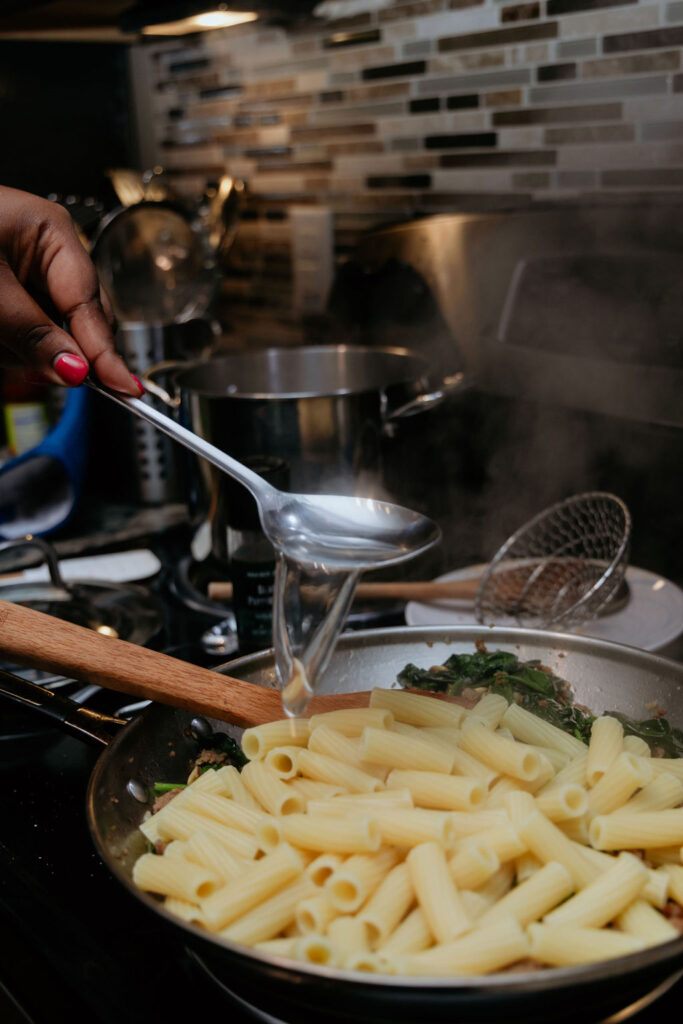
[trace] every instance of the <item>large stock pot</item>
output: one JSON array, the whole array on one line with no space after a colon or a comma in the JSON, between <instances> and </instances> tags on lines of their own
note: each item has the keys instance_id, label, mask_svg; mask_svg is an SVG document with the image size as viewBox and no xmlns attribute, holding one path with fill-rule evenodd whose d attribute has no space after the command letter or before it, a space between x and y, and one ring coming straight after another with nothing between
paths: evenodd
<instances>
[{"instance_id":1,"label":"large stock pot","mask_svg":"<svg viewBox=\"0 0 683 1024\"><path fill-rule=\"evenodd\" d=\"M291 490L346 493L376 492L382 476L382 438L398 420L439 404L446 395L462 388L465 380L460 372L434 381L428 361L407 349L333 345L254 350L217 356L205 360L181 364L164 363L147 371L145 377L149 390L167 404L178 409L181 417L196 433L237 458L266 455L286 459L290 466ZM168 388L159 388L155 378L165 372Z\"/></svg>"},{"instance_id":2,"label":"large stock pot","mask_svg":"<svg viewBox=\"0 0 683 1024\"><path fill-rule=\"evenodd\" d=\"M137 890L132 883L133 862L145 848L145 838L136 830L148 806L138 800L154 782L180 778L202 746L210 745L211 730L239 733L220 722L198 718L190 713L155 704L119 732L98 760L88 788L87 813L93 839L104 861L131 894L157 916L159 926L175 929L207 976L256 1007L290 1024L350 1024L422 1024L426 1021L500 1024L501 1020L540 1024L553 1022L625 1020L630 1006L667 987L683 971L683 938L621 958L581 967L505 973L477 978L408 978L352 973L311 965L299 965L208 936L206 932L169 915L154 898ZM348 692L376 685L389 687L407 661L426 667L441 662L453 652L472 652L475 642L483 639L489 649L510 650L522 659L539 659L571 684L576 700L596 712L619 710L639 718L647 715L646 705L653 700L665 707L673 724L683 725L683 665L635 649L581 636L520 629L460 626L376 630L342 635L320 688L324 692ZM271 650L232 662L222 668L232 675L269 687L276 680ZM91 734L102 742L102 721L94 723ZM77 727L81 733L88 727L81 708Z\"/></svg>"}]
</instances>

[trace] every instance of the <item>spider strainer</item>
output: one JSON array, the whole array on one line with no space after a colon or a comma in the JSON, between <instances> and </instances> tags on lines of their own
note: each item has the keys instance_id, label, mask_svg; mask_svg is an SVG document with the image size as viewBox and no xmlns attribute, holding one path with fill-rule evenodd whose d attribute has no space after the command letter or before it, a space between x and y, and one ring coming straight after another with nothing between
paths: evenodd
<instances>
[{"instance_id":1,"label":"spider strainer","mask_svg":"<svg viewBox=\"0 0 683 1024\"><path fill-rule=\"evenodd\" d=\"M502 615L514 617L521 625L539 628L553 626L574 627L595 617L614 596L622 582L627 566L632 517L623 501L610 493L590 492L571 497L550 507L530 520L505 541L495 554L483 576L477 593L475 609L478 622L487 623Z\"/></svg>"}]
</instances>

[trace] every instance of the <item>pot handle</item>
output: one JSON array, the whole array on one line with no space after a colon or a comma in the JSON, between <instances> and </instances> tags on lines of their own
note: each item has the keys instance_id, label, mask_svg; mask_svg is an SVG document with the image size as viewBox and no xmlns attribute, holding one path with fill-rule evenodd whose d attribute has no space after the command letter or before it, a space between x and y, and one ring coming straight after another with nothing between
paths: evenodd
<instances>
[{"instance_id":1,"label":"pot handle","mask_svg":"<svg viewBox=\"0 0 683 1024\"><path fill-rule=\"evenodd\" d=\"M77 738L107 747L115 731L128 723L126 719L110 716L85 707L64 696L37 685L21 677L0 669L0 696L28 710L37 712L57 723L62 730Z\"/></svg>"},{"instance_id":2,"label":"pot handle","mask_svg":"<svg viewBox=\"0 0 683 1024\"><path fill-rule=\"evenodd\" d=\"M188 364L179 360L164 360L148 367L139 374L146 392L154 396L171 409L177 409L182 401L179 394L172 394L154 381L154 376L161 373L180 368L185 368Z\"/></svg>"},{"instance_id":3,"label":"pot handle","mask_svg":"<svg viewBox=\"0 0 683 1024\"><path fill-rule=\"evenodd\" d=\"M469 389L472 385L472 378L460 372L442 378L441 385L437 390L419 395L407 403L386 413L385 422L390 423L423 412L440 404L454 393Z\"/></svg>"}]
</instances>

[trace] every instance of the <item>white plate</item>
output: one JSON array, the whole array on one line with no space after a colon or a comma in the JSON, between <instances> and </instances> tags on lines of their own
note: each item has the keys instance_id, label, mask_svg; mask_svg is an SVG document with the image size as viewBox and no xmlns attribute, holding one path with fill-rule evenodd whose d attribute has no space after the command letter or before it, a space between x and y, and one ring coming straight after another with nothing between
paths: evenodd
<instances>
[{"instance_id":1,"label":"white plate","mask_svg":"<svg viewBox=\"0 0 683 1024\"><path fill-rule=\"evenodd\" d=\"M683 655L683 590L665 578L637 567L630 567L625 571L631 594L627 605L620 611L597 618L572 632L638 647L644 650L662 652L673 658ZM445 600L431 603L409 602L404 609L407 625L415 626L472 624L476 621L472 604L461 601ZM470 578L483 572L485 565L474 565L442 575L438 580L447 581ZM510 617L502 616L496 620L496 625L517 625L516 621Z\"/></svg>"}]
</instances>

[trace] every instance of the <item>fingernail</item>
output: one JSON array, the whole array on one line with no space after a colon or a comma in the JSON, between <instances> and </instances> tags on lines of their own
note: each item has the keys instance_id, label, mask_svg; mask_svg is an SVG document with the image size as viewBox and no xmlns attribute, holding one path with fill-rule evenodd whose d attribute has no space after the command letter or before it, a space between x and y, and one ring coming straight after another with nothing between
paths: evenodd
<instances>
[{"instance_id":1,"label":"fingernail","mask_svg":"<svg viewBox=\"0 0 683 1024\"><path fill-rule=\"evenodd\" d=\"M89 371L88 365L84 360L77 356L69 353L63 353L54 360L53 365L54 370L62 379L66 383L70 385L79 385L83 382Z\"/></svg>"},{"instance_id":2,"label":"fingernail","mask_svg":"<svg viewBox=\"0 0 683 1024\"><path fill-rule=\"evenodd\" d=\"M139 389L141 395L145 394L145 390L141 382L135 375L131 374L131 377Z\"/></svg>"}]
</instances>

